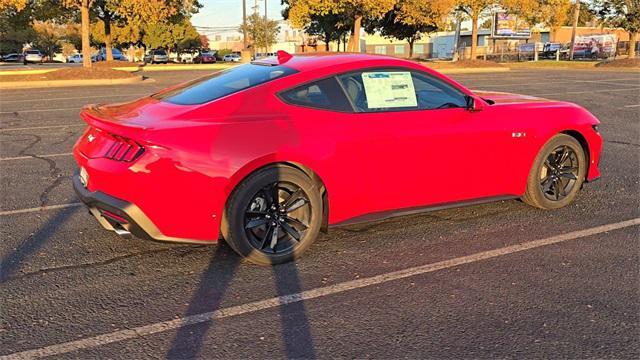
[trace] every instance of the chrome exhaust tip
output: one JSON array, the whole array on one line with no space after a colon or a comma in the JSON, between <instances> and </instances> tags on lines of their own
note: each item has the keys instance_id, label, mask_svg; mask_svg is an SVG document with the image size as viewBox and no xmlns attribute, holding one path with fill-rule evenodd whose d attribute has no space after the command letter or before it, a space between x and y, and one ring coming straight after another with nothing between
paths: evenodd
<instances>
[{"instance_id":1,"label":"chrome exhaust tip","mask_svg":"<svg viewBox=\"0 0 640 360\"><path fill-rule=\"evenodd\" d=\"M130 239L132 238L132 234L129 231L122 228L120 228L114 227L114 232L115 230L116 234L123 238Z\"/></svg>"}]
</instances>

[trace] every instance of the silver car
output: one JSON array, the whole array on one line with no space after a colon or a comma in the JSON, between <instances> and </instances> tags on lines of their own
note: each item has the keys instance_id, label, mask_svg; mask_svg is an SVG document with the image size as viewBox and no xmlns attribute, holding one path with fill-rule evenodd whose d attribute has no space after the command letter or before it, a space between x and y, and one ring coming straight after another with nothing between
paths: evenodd
<instances>
[{"instance_id":1,"label":"silver car","mask_svg":"<svg viewBox=\"0 0 640 360\"><path fill-rule=\"evenodd\" d=\"M161 49L155 49L157 50L152 50L147 53L144 58L145 63L149 63L153 64L158 63L164 63L164 64L168 63L169 59L169 57L166 51Z\"/></svg>"}]
</instances>

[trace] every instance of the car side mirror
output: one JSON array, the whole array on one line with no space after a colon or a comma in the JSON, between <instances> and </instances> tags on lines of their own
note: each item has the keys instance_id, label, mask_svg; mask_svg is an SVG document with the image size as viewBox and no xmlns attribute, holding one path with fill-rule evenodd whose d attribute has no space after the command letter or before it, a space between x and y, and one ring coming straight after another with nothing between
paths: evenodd
<instances>
[{"instance_id":1,"label":"car side mirror","mask_svg":"<svg viewBox=\"0 0 640 360\"><path fill-rule=\"evenodd\" d=\"M466 109L471 112L475 112L483 110L484 106L483 102L482 101L477 99L473 96L468 95L465 97L466 105Z\"/></svg>"}]
</instances>

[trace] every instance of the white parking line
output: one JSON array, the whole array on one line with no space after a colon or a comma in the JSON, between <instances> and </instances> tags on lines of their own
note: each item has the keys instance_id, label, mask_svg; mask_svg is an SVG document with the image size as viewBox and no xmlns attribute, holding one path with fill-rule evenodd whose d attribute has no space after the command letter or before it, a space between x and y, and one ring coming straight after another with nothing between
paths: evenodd
<instances>
[{"instance_id":1,"label":"white parking line","mask_svg":"<svg viewBox=\"0 0 640 360\"><path fill-rule=\"evenodd\" d=\"M66 208L75 207L83 205L82 203L68 203L70 204L65 204L45 206L32 208L13 210L0 211L0 216L4 216L11 215L26 213L36 212L50 210Z\"/></svg>"},{"instance_id":2,"label":"white parking line","mask_svg":"<svg viewBox=\"0 0 640 360\"><path fill-rule=\"evenodd\" d=\"M71 107L69 108L46 109L40 109L28 110L10 111L6 111L0 112L0 116L2 114L14 114L16 113L21 114L25 113L44 112L64 111L67 110L79 110L82 108L78 107Z\"/></svg>"},{"instance_id":3,"label":"white parking line","mask_svg":"<svg viewBox=\"0 0 640 360\"><path fill-rule=\"evenodd\" d=\"M572 240L633 226L640 225L640 217L630 220L614 223L532 241L429 264L383 274L367 278L344 282L329 286L312 289L293 294L271 298L209 312L197 314L176 319L109 333L77 340L11 354L0 358L5 360L14 359L25 359L59 355L67 353L146 336L205 322L238 316L285 305L313 299L389 282L453 267L520 252Z\"/></svg>"},{"instance_id":4,"label":"white parking line","mask_svg":"<svg viewBox=\"0 0 640 360\"><path fill-rule=\"evenodd\" d=\"M22 131L27 130L49 129L57 128L76 127L80 127L80 126L84 127L88 125L84 124L57 125L45 126L30 127L16 128L0 128L0 132Z\"/></svg>"},{"instance_id":5,"label":"white parking line","mask_svg":"<svg viewBox=\"0 0 640 360\"><path fill-rule=\"evenodd\" d=\"M47 158L56 157L69 156L73 154L70 152L68 153L49 154L41 155L32 155L13 157L0 158L0 161L4 161L23 160L28 159Z\"/></svg>"},{"instance_id":6,"label":"white parking line","mask_svg":"<svg viewBox=\"0 0 640 360\"><path fill-rule=\"evenodd\" d=\"M635 104L633 105L629 105L623 106L626 108L631 108L640 107L640 104Z\"/></svg>"},{"instance_id":7,"label":"white parking line","mask_svg":"<svg viewBox=\"0 0 640 360\"><path fill-rule=\"evenodd\" d=\"M47 101L68 100L81 99L104 98L118 97L135 96L139 96L150 95L150 93L132 93L128 94L106 95L79 96L81 97L61 97L57 98L37 99L28 99L14 100L0 101L0 104L4 104L22 102L34 102L46 100Z\"/></svg>"}]
</instances>

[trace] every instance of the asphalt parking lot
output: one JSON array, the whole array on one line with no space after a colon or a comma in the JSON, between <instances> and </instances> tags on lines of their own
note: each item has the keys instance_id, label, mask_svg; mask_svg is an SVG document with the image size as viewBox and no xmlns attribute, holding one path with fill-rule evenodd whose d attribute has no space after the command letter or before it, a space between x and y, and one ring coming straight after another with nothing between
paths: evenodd
<instances>
[{"instance_id":1,"label":"asphalt parking lot","mask_svg":"<svg viewBox=\"0 0 640 360\"><path fill-rule=\"evenodd\" d=\"M600 118L605 145L601 162L602 180L586 185L575 204L557 211L537 210L515 200L421 214L333 229L321 237L300 262L268 268L243 262L224 244L213 246L176 245L121 238L102 229L75 198L70 180L75 165L70 150L85 127L76 114L83 104L127 101L209 72L203 71L157 72L140 85L6 90L0 92L0 168L2 192L0 206L0 302L0 354L65 358L330 358L640 358L640 91L640 72L521 70L503 73L461 74L452 77L473 89L515 92L580 103ZM496 153L496 172L504 169Z\"/></svg>"}]
</instances>

